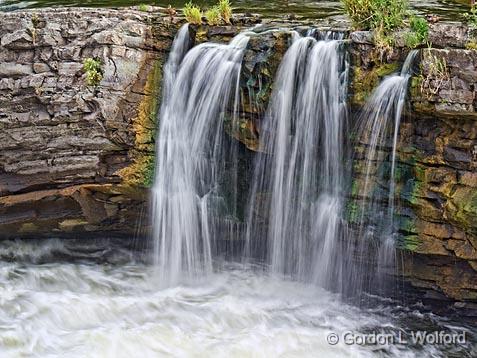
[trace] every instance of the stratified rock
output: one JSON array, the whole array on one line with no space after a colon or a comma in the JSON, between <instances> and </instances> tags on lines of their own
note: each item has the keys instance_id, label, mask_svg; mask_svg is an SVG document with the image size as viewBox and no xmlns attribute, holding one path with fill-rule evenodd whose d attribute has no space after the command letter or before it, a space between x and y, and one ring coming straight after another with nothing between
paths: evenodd
<instances>
[{"instance_id":1,"label":"stratified rock","mask_svg":"<svg viewBox=\"0 0 477 358\"><path fill-rule=\"evenodd\" d=\"M0 237L49 236L73 236L81 232L108 232L112 235L134 235L142 208L147 202L147 187L151 182L154 151L154 133L160 87L161 69L178 25L171 26L166 17L131 10L93 9L46 9L0 14ZM95 58L101 62L102 80L96 87L86 85L83 61L87 58Z\"/></svg>"}]
</instances>

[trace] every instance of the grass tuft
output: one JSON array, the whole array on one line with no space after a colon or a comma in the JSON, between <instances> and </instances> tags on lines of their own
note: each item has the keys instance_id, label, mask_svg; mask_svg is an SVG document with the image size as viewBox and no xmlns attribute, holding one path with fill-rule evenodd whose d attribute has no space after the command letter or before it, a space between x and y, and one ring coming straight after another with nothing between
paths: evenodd
<instances>
[{"instance_id":1,"label":"grass tuft","mask_svg":"<svg viewBox=\"0 0 477 358\"><path fill-rule=\"evenodd\" d=\"M183 12L186 19L190 24L195 24L200 25L202 22L202 12L200 8L192 3L193 2L188 2L183 9Z\"/></svg>"},{"instance_id":2,"label":"grass tuft","mask_svg":"<svg viewBox=\"0 0 477 358\"><path fill-rule=\"evenodd\" d=\"M231 5L230 0L219 0L218 7L220 11L220 14L225 23L229 24L232 16L232 9Z\"/></svg>"},{"instance_id":3,"label":"grass tuft","mask_svg":"<svg viewBox=\"0 0 477 358\"><path fill-rule=\"evenodd\" d=\"M207 23L212 26L219 25L221 21L221 15L220 8L217 6L215 6L205 12L205 16L207 20Z\"/></svg>"}]
</instances>

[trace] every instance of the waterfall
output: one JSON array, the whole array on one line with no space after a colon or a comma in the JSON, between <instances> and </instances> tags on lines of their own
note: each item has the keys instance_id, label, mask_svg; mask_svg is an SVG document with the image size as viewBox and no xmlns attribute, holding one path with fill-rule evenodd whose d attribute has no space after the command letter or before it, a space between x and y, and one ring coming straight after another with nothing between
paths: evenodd
<instances>
[{"instance_id":1,"label":"waterfall","mask_svg":"<svg viewBox=\"0 0 477 358\"><path fill-rule=\"evenodd\" d=\"M320 42L311 36L302 37L294 32L292 45L286 53L279 68L267 114L260 129L261 153L256 160L254 178L250 203L247 238L247 252L262 250L265 259L271 266L272 272L307 281L312 281L325 286L339 284L341 262L337 258L341 225L344 144L343 133L346 121L347 67L343 42L339 34L327 33Z\"/></svg>"},{"instance_id":2,"label":"waterfall","mask_svg":"<svg viewBox=\"0 0 477 358\"><path fill-rule=\"evenodd\" d=\"M172 285L184 280L205 275L212 270L212 249L216 235L214 217L223 203L219 193L219 181L223 172L223 132L223 121L228 116L236 116L239 106L239 78L243 53L249 38L244 34L237 35L228 45L205 43L194 47L185 54L189 40L187 27L183 27L176 38L168 62L165 67L163 100L160 111L158 135L156 142L156 165L152 207L153 233L155 249L153 253L161 285Z\"/></svg>"},{"instance_id":3,"label":"waterfall","mask_svg":"<svg viewBox=\"0 0 477 358\"><path fill-rule=\"evenodd\" d=\"M364 182L360 185L358 196L363 201L360 208L359 227L358 237L361 243L362 255L366 251L365 247L370 238L375 238L381 241L377 246L377 269L381 270L394 265L395 245L394 234L395 230L393 217L394 211L396 150L400 123L408 89L408 83L412 74L411 67L418 51L413 49L407 57L400 73L392 75L384 79L367 102L358 120L357 140L359 144L364 145ZM375 192L375 186L385 187L387 181L387 197L384 202ZM388 156L389 148L391 152L388 169L383 167ZM373 215L373 224L368 221L367 215ZM388 148L391 141L392 147Z\"/></svg>"}]
</instances>

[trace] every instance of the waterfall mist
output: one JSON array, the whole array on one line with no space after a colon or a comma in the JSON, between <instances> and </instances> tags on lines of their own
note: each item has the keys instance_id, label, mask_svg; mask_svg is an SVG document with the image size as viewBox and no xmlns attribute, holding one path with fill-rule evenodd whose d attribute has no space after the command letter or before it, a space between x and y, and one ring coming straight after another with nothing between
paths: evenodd
<instances>
[{"instance_id":1,"label":"waterfall mist","mask_svg":"<svg viewBox=\"0 0 477 358\"><path fill-rule=\"evenodd\" d=\"M212 271L212 250L217 236L216 217L227 211L226 204L219 192L220 181L224 171L224 138L223 123L227 116L235 116L239 106L239 78L243 53L249 38L244 34L237 35L228 45L206 43L195 46L184 55L188 40L187 28L183 27L176 38L169 60L165 68L163 101L160 112L158 134L156 142L156 166L152 208L154 249L154 258L160 283L164 285L171 285L187 279L196 279Z\"/></svg>"},{"instance_id":2,"label":"waterfall mist","mask_svg":"<svg viewBox=\"0 0 477 358\"><path fill-rule=\"evenodd\" d=\"M342 233L341 216L343 201L343 163L344 143L343 132L347 115L346 101L348 72L343 42L339 34L327 33L321 42L310 36L302 37L295 32L292 45L286 53L279 68L268 110L260 130L261 149L263 153L256 159L254 179L250 203L246 249L246 255L259 251L263 252L263 258L270 266L272 272L301 280L314 282L326 287L340 288L343 262L339 258L340 237Z\"/></svg>"},{"instance_id":3,"label":"waterfall mist","mask_svg":"<svg viewBox=\"0 0 477 358\"><path fill-rule=\"evenodd\" d=\"M168 285L205 276L212 271L212 260L219 242L226 237L245 241L244 259L256 259L274 274L314 284L340 293L355 294L365 288L365 277L372 278L364 261L375 260L372 270L385 270L394 263L394 179L398 130L406 95L411 65L416 53L410 53L401 73L386 78L376 90L361 113L358 122L358 142L365 145L365 175L358 194L363 200L360 207L357 241L351 240L344 214L348 184L346 163L349 159L346 136L348 115L347 96L349 66L342 33L309 31L306 37L292 31L291 43L278 68L267 110L258 127L260 143L255 159L244 225L238 218L237 201L245 202L237 195L238 177L237 142L228 138L224 126L237 124L241 109L240 96L240 78L242 62L250 33L241 33L227 45L205 43L191 48L189 29L185 25L178 33L165 68L163 97L157 143L156 177L153 190L154 258L160 283ZM371 189L374 182L387 183L387 202L375 197ZM388 156L383 149L392 141L389 170L381 178L377 172ZM236 248L235 242L225 244L226 255ZM367 221L366 214L375 215L377 226Z\"/></svg>"},{"instance_id":4,"label":"waterfall mist","mask_svg":"<svg viewBox=\"0 0 477 358\"><path fill-rule=\"evenodd\" d=\"M399 128L408 89L408 83L412 73L411 68L418 51L414 49L407 57L400 73L385 78L372 94L359 116L357 130L357 144L364 145L364 166L363 170L364 178L359 183L357 193L360 200L357 237L360 256L368 256L370 251L374 253L374 268L378 278L382 278L382 274L386 271L394 270L395 264L395 233L397 229L394 222L396 149L397 147ZM353 279L358 282L364 279L361 274ZM371 274L369 279L373 280Z\"/></svg>"}]
</instances>

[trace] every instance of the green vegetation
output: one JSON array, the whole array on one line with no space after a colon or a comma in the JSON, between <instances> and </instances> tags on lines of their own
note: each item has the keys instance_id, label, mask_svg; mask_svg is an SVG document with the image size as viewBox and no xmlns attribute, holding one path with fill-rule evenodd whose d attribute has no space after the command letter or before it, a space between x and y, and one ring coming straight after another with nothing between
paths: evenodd
<instances>
[{"instance_id":1,"label":"green vegetation","mask_svg":"<svg viewBox=\"0 0 477 358\"><path fill-rule=\"evenodd\" d=\"M103 78L102 64L100 60L96 58L86 58L83 62L83 69L86 74L86 82L88 86L98 86L101 81Z\"/></svg>"},{"instance_id":2,"label":"green vegetation","mask_svg":"<svg viewBox=\"0 0 477 358\"><path fill-rule=\"evenodd\" d=\"M389 33L403 26L403 24L408 12L408 2L405 0L342 0L346 11L351 19L354 28L358 30L377 30Z\"/></svg>"},{"instance_id":3,"label":"green vegetation","mask_svg":"<svg viewBox=\"0 0 477 358\"><path fill-rule=\"evenodd\" d=\"M146 12L148 11L148 5L144 4L140 4L138 7L139 11Z\"/></svg>"},{"instance_id":4,"label":"green vegetation","mask_svg":"<svg viewBox=\"0 0 477 358\"><path fill-rule=\"evenodd\" d=\"M473 39L471 40L470 40L466 43L465 48L469 50L477 50L477 41Z\"/></svg>"},{"instance_id":5,"label":"green vegetation","mask_svg":"<svg viewBox=\"0 0 477 358\"><path fill-rule=\"evenodd\" d=\"M183 9L183 12L186 19L190 24L201 24L202 22L202 12L200 8L192 3L193 2L188 2Z\"/></svg>"},{"instance_id":6,"label":"green vegetation","mask_svg":"<svg viewBox=\"0 0 477 358\"><path fill-rule=\"evenodd\" d=\"M410 32L406 33L405 38L406 46L410 48L414 48L427 42L429 33L429 27L427 22L424 18L412 15L410 18Z\"/></svg>"},{"instance_id":7,"label":"green vegetation","mask_svg":"<svg viewBox=\"0 0 477 358\"><path fill-rule=\"evenodd\" d=\"M222 18L227 24L230 23L230 20L232 16L232 10L230 0L219 0L218 6L220 11L220 14Z\"/></svg>"},{"instance_id":8,"label":"green vegetation","mask_svg":"<svg viewBox=\"0 0 477 358\"><path fill-rule=\"evenodd\" d=\"M40 18L38 14L34 13L33 13L31 17L31 22L34 28L38 28L40 23Z\"/></svg>"},{"instance_id":9,"label":"green vegetation","mask_svg":"<svg viewBox=\"0 0 477 358\"><path fill-rule=\"evenodd\" d=\"M221 15L220 8L217 6L215 6L205 12L205 16L208 24L213 26L215 25L219 25L221 21Z\"/></svg>"},{"instance_id":10,"label":"green vegetation","mask_svg":"<svg viewBox=\"0 0 477 358\"><path fill-rule=\"evenodd\" d=\"M426 76L422 75L420 77L421 93L425 93L429 98L437 94L441 88L444 83L449 80L450 76L448 67L445 58L438 57L437 55L432 52L430 48L427 51L426 61L427 67L427 71ZM421 73L425 72L421 68Z\"/></svg>"},{"instance_id":11,"label":"green vegetation","mask_svg":"<svg viewBox=\"0 0 477 358\"><path fill-rule=\"evenodd\" d=\"M428 35L428 28L427 21L423 18L415 16L410 12L408 0L342 0L344 7L352 22L354 29L359 30L369 30L373 31L376 48L381 60L385 54L391 50L394 43L394 33L398 30L409 27L410 31L405 36L406 46L414 48L426 42Z\"/></svg>"},{"instance_id":12,"label":"green vegetation","mask_svg":"<svg viewBox=\"0 0 477 358\"><path fill-rule=\"evenodd\" d=\"M477 6L476 4L472 4L470 9L470 13L465 13L464 15L464 19L470 27L476 29L477 27Z\"/></svg>"},{"instance_id":13,"label":"green vegetation","mask_svg":"<svg viewBox=\"0 0 477 358\"><path fill-rule=\"evenodd\" d=\"M218 4L209 9L205 12L205 16L208 24L214 26L218 25L222 22L229 24L232 16L232 10L230 0L219 0ZM192 3L193 2L188 2L183 9L183 13L186 19L189 23L198 25L202 23L202 18L203 14L200 8Z\"/></svg>"}]
</instances>

